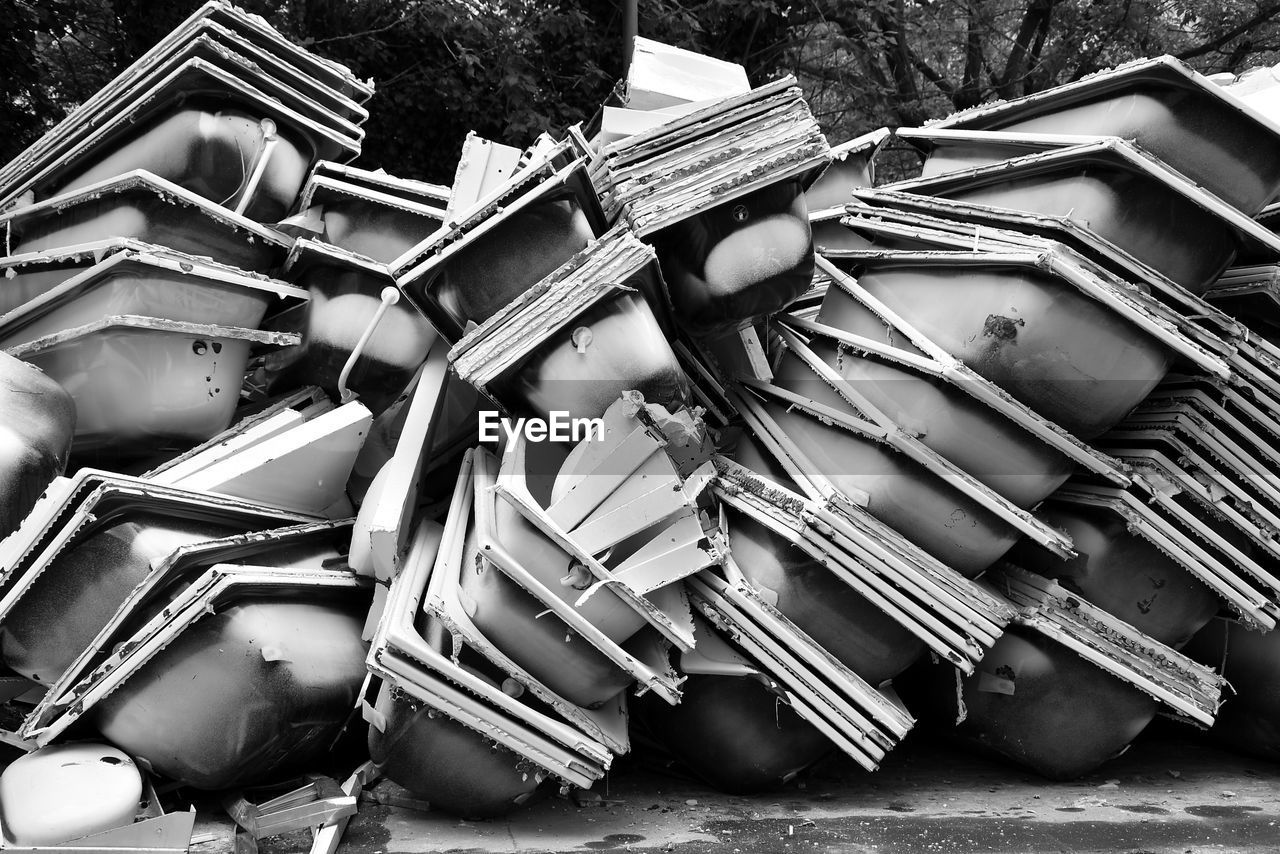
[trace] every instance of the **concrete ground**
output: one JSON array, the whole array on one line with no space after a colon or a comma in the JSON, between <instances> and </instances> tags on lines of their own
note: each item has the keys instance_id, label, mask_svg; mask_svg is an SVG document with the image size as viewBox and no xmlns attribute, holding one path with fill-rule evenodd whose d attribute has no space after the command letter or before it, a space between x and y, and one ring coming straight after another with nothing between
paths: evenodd
<instances>
[{"instance_id":1,"label":"concrete ground","mask_svg":"<svg viewBox=\"0 0 1280 854\"><path fill-rule=\"evenodd\" d=\"M1077 854L1194 854L1280 851L1280 765L1219 750L1168 724L1145 736L1126 754L1084 779L1055 784L1006 764L914 736L892 753L878 773L868 775L846 760L828 760L775 793L751 797L722 796L700 784L625 761L618 762L593 803L551 797L500 820L470 821L418 809L364 802L344 836L340 854L415 854L419 852L581 852L598 851L835 854L924 854L928 852L1071 852ZM198 829L215 835L192 854L214 854L232 847L226 820L204 820ZM310 835L297 833L261 841L262 854L308 851Z\"/></svg>"}]
</instances>

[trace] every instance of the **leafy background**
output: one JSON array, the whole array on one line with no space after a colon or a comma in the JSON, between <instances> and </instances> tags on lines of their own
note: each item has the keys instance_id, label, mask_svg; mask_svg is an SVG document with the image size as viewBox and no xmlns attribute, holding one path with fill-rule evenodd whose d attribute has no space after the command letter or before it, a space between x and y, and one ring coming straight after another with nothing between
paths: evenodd
<instances>
[{"instance_id":1,"label":"leafy background","mask_svg":"<svg viewBox=\"0 0 1280 854\"><path fill-rule=\"evenodd\" d=\"M910 125L988 100L1030 93L1141 56L1172 53L1210 74L1280 61L1280 2L1186 0L812 0L639 0L639 29L643 35L744 64L755 84L788 72L798 77L833 144L882 125ZM244 0L242 7L261 15L296 42L345 64L377 84L361 166L448 184L467 130L517 146L590 117L622 70L622 0ZM8 161L196 9L201 0L0 0L0 122L0 161Z\"/></svg>"}]
</instances>

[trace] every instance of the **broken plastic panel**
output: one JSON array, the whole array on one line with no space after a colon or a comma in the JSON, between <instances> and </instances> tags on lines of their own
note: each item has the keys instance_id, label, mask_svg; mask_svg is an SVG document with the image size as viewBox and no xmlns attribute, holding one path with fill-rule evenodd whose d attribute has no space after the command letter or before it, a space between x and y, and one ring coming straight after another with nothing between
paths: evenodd
<instances>
[{"instance_id":1,"label":"broken plastic panel","mask_svg":"<svg viewBox=\"0 0 1280 854\"><path fill-rule=\"evenodd\" d=\"M875 207L877 216L915 224L916 217L925 216L929 227L963 236L980 248L988 236L1004 241L1022 242L1029 235L1047 238L1066 246L1098 266L1093 272L1103 278L1109 278L1100 269L1110 270L1116 288L1129 291L1135 300L1146 290L1167 306L1165 317L1204 347L1219 355L1228 351L1223 339L1234 341L1247 336L1247 330L1243 325L1093 229L1069 216L1041 214L882 189L854 190L859 204ZM1195 336L1198 327L1210 334ZM1220 366L1212 372L1226 374Z\"/></svg>"},{"instance_id":2,"label":"broken plastic panel","mask_svg":"<svg viewBox=\"0 0 1280 854\"><path fill-rule=\"evenodd\" d=\"M1080 292L1092 282L1087 272L1051 253L921 252L842 252L828 257L839 272L856 273L856 283L845 277L836 279L840 287L829 288L817 319L821 323L878 340L884 340L883 320L858 302L863 292L946 351L1035 411L1086 442L1098 436L1140 403L1170 368L1174 356L1160 340L1115 311Z\"/></svg>"},{"instance_id":3,"label":"broken plastic panel","mask_svg":"<svg viewBox=\"0 0 1280 854\"><path fill-rule=\"evenodd\" d=\"M638 36L634 40L623 93L624 104L631 109L647 110L692 102L716 100L747 92L750 88L745 69L739 65Z\"/></svg>"},{"instance_id":4,"label":"broken plastic panel","mask_svg":"<svg viewBox=\"0 0 1280 854\"><path fill-rule=\"evenodd\" d=\"M607 145L593 157L592 172L611 222L623 218L636 234L656 245L678 323L697 334L731 327L742 321L776 311L804 290L812 274L812 243L803 194L829 161L829 148L792 78L786 78Z\"/></svg>"},{"instance_id":5,"label":"broken plastic panel","mask_svg":"<svg viewBox=\"0 0 1280 854\"><path fill-rule=\"evenodd\" d=\"M5 414L0 422L0 443L8 449L0 463L0 541L16 530L52 481L64 472L69 458L74 434L75 406L73 398L43 371L0 352L0 411Z\"/></svg>"},{"instance_id":6,"label":"broken plastic panel","mask_svg":"<svg viewBox=\"0 0 1280 854\"><path fill-rule=\"evenodd\" d=\"M398 293L388 306L385 291L395 285L384 263L311 239L300 239L289 254L288 273L292 279L309 290L311 297L306 309L302 349L281 355L281 365L272 365L272 370L281 373L272 383L317 384L337 397L345 368L347 385L374 413L382 413L407 386L426 357L437 333L412 306L398 304ZM353 367L346 368L362 339L363 343ZM375 334L365 337L365 332L376 322Z\"/></svg>"},{"instance_id":7,"label":"broken plastic panel","mask_svg":"<svg viewBox=\"0 0 1280 854\"><path fill-rule=\"evenodd\" d=\"M889 189L1038 214L1062 216L1080 223L1198 295L1233 262L1272 261L1280 254L1280 238L1232 206L1120 139L1106 139L933 177L909 180L887 185Z\"/></svg>"},{"instance_id":8,"label":"broken plastic panel","mask_svg":"<svg viewBox=\"0 0 1280 854\"><path fill-rule=\"evenodd\" d=\"M75 450L105 449L122 456L137 456L154 451L157 440L201 442L222 430L232 421L252 344L291 345L298 340L294 335L215 325L189 323L136 316L114 316L45 336L9 349L9 353L40 368L72 394L77 406Z\"/></svg>"},{"instance_id":9,"label":"broken plastic panel","mask_svg":"<svg viewBox=\"0 0 1280 854\"><path fill-rule=\"evenodd\" d=\"M6 255L49 251L111 238L131 238L247 270L270 271L280 267L292 242L284 236L144 170L136 170L0 215L0 228L4 229Z\"/></svg>"},{"instance_id":10,"label":"broken plastic panel","mask_svg":"<svg viewBox=\"0 0 1280 854\"><path fill-rule=\"evenodd\" d=\"M621 228L616 228L497 312L459 342L449 354L456 373L513 413L534 413L545 418L558 411L570 418L600 417L623 392L639 391L646 400L675 409L688 403L688 382L645 295L662 288L654 251Z\"/></svg>"},{"instance_id":11,"label":"broken plastic panel","mask_svg":"<svg viewBox=\"0 0 1280 854\"><path fill-rule=\"evenodd\" d=\"M640 690L649 690L673 704L679 701L679 681L666 663L665 645L649 643L642 638L624 646L623 642L635 635L644 623L644 616L628 607L612 589L599 592L579 607L569 600L579 598L578 591L563 586L560 579L574 568L570 560L572 549L565 548L526 523L509 501L499 498L494 488L497 481L497 461L485 450L474 452L474 506L477 541L487 569L492 566L542 604L531 616L548 610L573 631L559 637L578 636L638 683ZM557 661L518 660L522 666L562 694L569 693L556 685ZM471 615L485 634L499 643L499 623L481 621L479 612ZM682 592L672 585L668 590L677 601L667 608L668 617L675 616L677 606L687 611ZM512 534L513 530L527 534L518 545ZM519 649L503 644L505 654L516 655ZM496 592L510 598L509 591L499 586ZM582 566L597 562L587 554ZM509 619L499 607L498 621ZM542 547L531 553L529 545Z\"/></svg>"},{"instance_id":12,"label":"broken plastic panel","mask_svg":"<svg viewBox=\"0 0 1280 854\"><path fill-rule=\"evenodd\" d=\"M12 280L0 293L0 348L10 348L49 334L84 325L105 316L144 315L169 320L256 329L268 312L280 310L307 301L307 292L278 281L243 272L158 248L142 251L123 249L95 262L92 255L72 246L66 251L21 264L18 280L36 279L37 294ZM47 290L41 284L59 277L62 282ZM0 267L14 260L0 258Z\"/></svg>"},{"instance_id":13,"label":"broken plastic panel","mask_svg":"<svg viewBox=\"0 0 1280 854\"><path fill-rule=\"evenodd\" d=\"M297 205L300 210L315 208L319 211L325 241L349 251L388 265L442 226L445 216L439 187L324 161L316 165L301 191Z\"/></svg>"},{"instance_id":14,"label":"broken plastic panel","mask_svg":"<svg viewBox=\"0 0 1280 854\"><path fill-rule=\"evenodd\" d=\"M471 323L481 324L513 300L561 267L607 229L582 158L557 167L561 153L570 150L566 143L536 163L524 169L470 207L450 217L445 226L389 265L396 282L410 302L423 313L451 344L462 338Z\"/></svg>"},{"instance_id":15,"label":"broken plastic panel","mask_svg":"<svg viewBox=\"0 0 1280 854\"><path fill-rule=\"evenodd\" d=\"M1204 296L1211 304L1247 324L1250 328L1274 343L1280 340L1280 264L1228 268L1205 292Z\"/></svg>"},{"instance_id":16,"label":"broken plastic panel","mask_svg":"<svg viewBox=\"0 0 1280 854\"><path fill-rule=\"evenodd\" d=\"M312 386L304 388L250 407L250 411L229 427L204 442L177 455L166 455L141 476L166 484L171 484L177 479L205 467L234 453L333 408L333 404L320 388Z\"/></svg>"},{"instance_id":17,"label":"broken plastic panel","mask_svg":"<svg viewBox=\"0 0 1280 854\"><path fill-rule=\"evenodd\" d=\"M358 798L344 792L332 778L307 775L310 779L306 784L259 803L249 801L245 791L225 797L223 803L225 810L238 826L255 840L299 830L311 830L314 837L318 829L333 825L356 814Z\"/></svg>"},{"instance_id":18,"label":"broken plastic panel","mask_svg":"<svg viewBox=\"0 0 1280 854\"><path fill-rule=\"evenodd\" d=\"M922 641L933 652L968 673L1014 615L1008 606L923 553L918 547L856 508L838 510L804 498L750 469L718 456L716 496L728 506L794 546L826 568L840 581ZM755 567L741 565L747 577L758 578Z\"/></svg>"},{"instance_id":19,"label":"broken plastic panel","mask_svg":"<svg viewBox=\"0 0 1280 854\"><path fill-rule=\"evenodd\" d=\"M1061 556L1072 555L1070 541L920 441L915 425L904 427L844 383L840 376L796 337L791 336L774 384L744 378L743 385L766 401L758 410L759 428L769 433L808 480L857 498L871 514L915 541L938 559L966 575L976 575L988 566L1023 535Z\"/></svg>"},{"instance_id":20,"label":"broken plastic panel","mask_svg":"<svg viewBox=\"0 0 1280 854\"><path fill-rule=\"evenodd\" d=\"M58 701L114 654L113 643L134 626L160 612L184 589L217 564L269 564L280 569L327 570L346 568L343 555L350 537L351 520L340 522L312 522L281 527L264 527L261 523L245 533L182 545L152 560L144 575L122 600L112 605L113 610L105 622L75 629L96 629L96 635L82 645L70 664L63 669L23 722L22 731L34 739L49 724L66 711L66 706Z\"/></svg>"},{"instance_id":21,"label":"broken plastic panel","mask_svg":"<svg viewBox=\"0 0 1280 854\"><path fill-rule=\"evenodd\" d=\"M615 754L627 753L629 749L625 691L620 691L602 703L588 707L565 697L517 663L516 658L504 652L501 644L482 631L473 618L489 619L490 615L480 616L481 603L469 593L475 587L463 577L481 560L472 521L473 486L461 479L456 489L443 536L421 605L452 639L453 657L464 647L479 654L506 676L501 686L506 693L518 698L526 690L566 721ZM527 658L542 631L536 628L539 617L528 620L524 609L506 609L502 615L509 624L502 627L501 635L516 657ZM594 675L573 646L556 637L562 649L559 663L563 680ZM598 696L608 691L600 691L600 681L618 684L618 680L606 677L574 694L591 692ZM509 644L509 637L522 633L523 639L515 645Z\"/></svg>"},{"instance_id":22,"label":"broken plastic panel","mask_svg":"<svg viewBox=\"0 0 1280 854\"><path fill-rule=\"evenodd\" d=\"M712 473L706 464L682 478L667 450L668 438L652 427L642 401L622 398L604 414L603 437L584 439L558 467L559 454L545 444L532 444L522 435L509 442L495 489L506 506L499 510L498 520L506 526L505 546L528 562L536 554L551 565L538 568L545 584L559 583L565 603L601 617L591 620L620 642L647 622L680 650L693 647L691 616L676 582L719 560L719 548L705 531L697 507L698 497Z\"/></svg>"},{"instance_id":23,"label":"broken plastic panel","mask_svg":"<svg viewBox=\"0 0 1280 854\"><path fill-rule=\"evenodd\" d=\"M1213 725L1225 682L1219 675L1128 625L1097 606L1065 589L1057 583L1007 565L990 578L990 584L1019 606L1018 623L1062 644L1114 676L1133 685L1168 707L1185 720L1205 727Z\"/></svg>"},{"instance_id":24,"label":"broken plastic panel","mask_svg":"<svg viewBox=\"0 0 1280 854\"><path fill-rule=\"evenodd\" d=\"M952 115L930 127L1041 133L1109 135L1128 138L1251 216L1275 198L1280 189L1280 125L1171 56L1164 56L1130 63L1067 84L1013 100L978 107Z\"/></svg>"},{"instance_id":25,"label":"broken plastic panel","mask_svg":"<svg viewBox=\"0 0 1280 854\"><path fill-rule=\"evenodd\" d=\"M370 670L390 685L536 764L544 777L553 775L570 784L585 788L604 775L612 759L610 751L583 732L539 709L527 699L514 697L504 691L502 683L480 669L450 657L461 650L450 650L446 633L420 610L439 541L439 532L423 525L414 533L402 573L393 581L387 604L371 645L368 663Z\"/></svg>"},{"instance_id":26,"label":"broken plastic panel","mask_svg":"<svg viewBox=\"0 0 1280 854\"><path fill-rule=\"evenodd\" d=\"M351 507L345 492L345 485L370 428L372 417L364 404L353 401L222 458L182 477L164 479L182 488L240 497L297 512L332 518L350 515Z\"/></svg>"},{"instance_id":27,"label":"broken plastic panel","mask_svg":"<svg viewBox=\"0 0 1280 854\"><path fill-rule=\"evenodd\" d=\"M881 128L832 147L830 151L831 162L821 175L805 192L806 206L812 219L814 213L843 205L852 200L851 192L854 188L873 187L875 183L874 159L884 144L888 141L892 134L889 128Z\"/></svg>"}]
</instances>

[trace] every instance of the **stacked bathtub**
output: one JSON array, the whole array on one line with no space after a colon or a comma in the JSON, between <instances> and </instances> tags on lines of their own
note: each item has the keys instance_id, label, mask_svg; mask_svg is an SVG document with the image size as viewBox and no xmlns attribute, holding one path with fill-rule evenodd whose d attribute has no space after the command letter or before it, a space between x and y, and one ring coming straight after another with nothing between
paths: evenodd
<instances>
[{"instance_id":1,"label":"stacked bathtub","mask_svg":"<svg viewBox=\"0 0 1280 854\"><path fill-rule=\"evenodd\" d=\"M751 88L742 69L641 40L631 72L595 121L520 149L469 136L451 188L354 167L370 85L285 41L262 21L214 0L0 173L5 279L0 281L0 349L25 463L11 467L0 515L0 658L38 690L11 742L30 748L97 732L161 775L198 788L233 788L315 760L346 730L365 738L374 767L438 807L467 817L503 814L549 790L592 787L633 744L664 752L719 788L750 792L782 783L835 750L872 771L920 719L936 720L1051 777L1085 773L1126 745L1157 712L1212 725L1223 676L1176 651L1200 630L1205 641L1276 625L1280 364L1269 313L1227 314L1272 298L1280 239L1251 218L1280 191L1280 129L1170 59L1138 63L1056 91L895 134L926 157L921 178L870 188L885 130L830 148L792 78Z\"/></svg>"},{"instance_id":2,"label":"stacked bathtub","mask_svg":"<svg viewBox=\"0 0 1280 854\"><path fill-rule=\"evenodd\" d=\"M1076 451L1075 466L1052 466L995 444L991 427L965 429L956 461L1069 537L1075 554L1064 560L1025 532L995 549L984 582L1019 607L1018 626L997 643L975 674L958 682L943 668L917 674L912 698L968 738L1051 776L1074 777L1123 749L1160 708L1206 726L1216 717L1222 677L1176 652L1198 632L1265 632L1274 627L1277 603L1272 506L1276 365L1266 336L1269 312L1256 310L1261 273L1280 251L1275 235L1253 219L1280 191L1277 124L1168 57L1135 63L1029 98L982 107L897 136L922 154L921 177L853 192L854 202L819 214L830 283L816 316L785 321L782 336L834 341L827 358L859 392L896 388L860 366L891 345L915 345L898 356L897 372L949 355L1052 423ZM947 442L947 422L916 418L900 423L927 444ZM1127 659L1089 636L1105 636L1142 655ZM918 501L905 505L904 531L917 524ZM1251 705L1232 698L1223 711Z\"/></svg>"}]
</instances>

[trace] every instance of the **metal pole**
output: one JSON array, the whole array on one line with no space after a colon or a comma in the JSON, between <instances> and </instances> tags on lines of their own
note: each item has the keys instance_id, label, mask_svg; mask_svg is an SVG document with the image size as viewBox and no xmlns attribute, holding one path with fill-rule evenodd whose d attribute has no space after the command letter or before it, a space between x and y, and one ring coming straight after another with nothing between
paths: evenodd
<instances>
[{"instance_id":1,"label":"metal pole","mask_svg":"<svg viewBox=\"0 0 1280 854\"><path fill-rule=\"evenodd\" d=\"M631 63L635 38L638 34L638 0L623 0L623 67L622 74L625 78Z\"/></svg>"}]
</instances>

